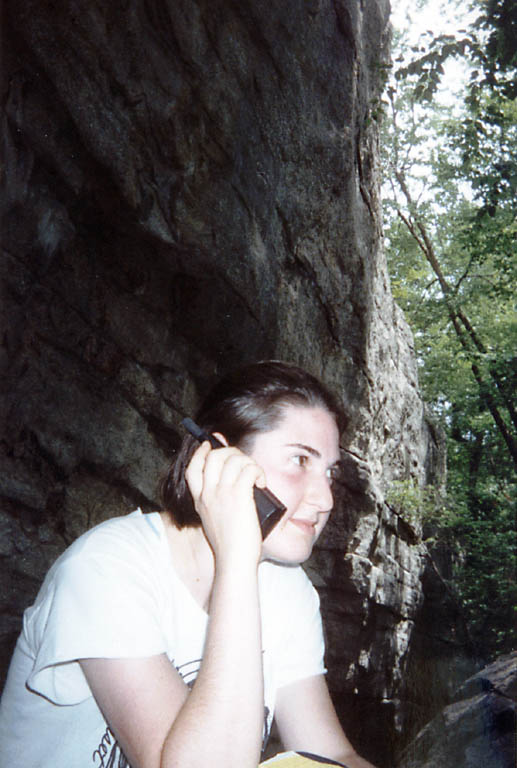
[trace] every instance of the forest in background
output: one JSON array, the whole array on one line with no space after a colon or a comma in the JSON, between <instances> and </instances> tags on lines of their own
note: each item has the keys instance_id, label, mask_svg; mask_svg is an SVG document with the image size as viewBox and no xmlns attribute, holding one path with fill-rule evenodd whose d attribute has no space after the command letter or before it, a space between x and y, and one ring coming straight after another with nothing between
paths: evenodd
<instances>
[{"instance_id":1,"label":"forest in background","mask_svg":"<svg viewBox=\"0 0 517 768\"><path fill-rule=\"evenodd\" d=\"M470 4L473 19L454 34L423 33L417 45L409 43L405 33L394 28L392 50L393 65L379 112L382 134L385 244L393 293L412 327L420 371L420 383L432 417L446 432L448 451L447 477L443 488L419 488L402 479L390 488L391 503L409 518L418 516L430 547L447 547L452 554L452 566L447 576L461 603L476 653L486 660L517 647L517 546L515 484L517 461L517 418L514 395L517 382L517 331L515 290L517 267L517 5L511 0L476 0ZM439 97L451 58L457 60L466 72L464 87L447 101Z\"/></svg>"}]
</instances>

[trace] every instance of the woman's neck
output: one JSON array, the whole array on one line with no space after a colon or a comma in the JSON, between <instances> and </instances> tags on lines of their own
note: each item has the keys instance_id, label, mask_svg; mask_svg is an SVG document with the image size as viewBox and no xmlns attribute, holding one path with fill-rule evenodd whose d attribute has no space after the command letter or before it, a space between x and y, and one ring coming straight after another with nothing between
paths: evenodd
<instances>
[{"instance_id":1,"label":"woman's neck","mask_svg":"<svg viewBox=\"0 0 517 768\"><path fill-rule=\"evenodd\" d=\"M197 602L204 610L208 611L214 575L214 558L212 550L201 527L185 527L179 530L171 520L167 513L163 513L162 518L164 522L175 571Z\"/></svg>"}]
</instances>

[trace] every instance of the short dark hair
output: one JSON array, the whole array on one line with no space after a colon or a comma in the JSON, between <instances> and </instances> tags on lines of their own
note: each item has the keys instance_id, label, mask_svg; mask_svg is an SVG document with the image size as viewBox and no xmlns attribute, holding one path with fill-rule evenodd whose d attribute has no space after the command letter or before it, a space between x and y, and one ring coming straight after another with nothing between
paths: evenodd
<instances>
[{"instance_id":1,"label":"short dark hair","mask_svg":"<svg viewBox=\"0 0 517 768\"><path fill-rule=\"evenodd\" d=\"M335 398L317 378L294 364L272 360L257 362L235 370L220 380L206 397L195 417L195 421L208 433L218 432L224 435L229 444L237 446L245 452L250 451L256 435L274 429L281 419L283 409L290 404L323 408L333 415L340 434L346 426L345 417ZM162 484L162 498L163 508L168 511L176 527L200 527L201 520L194 507L193 501L185 479L185 471L198 443L190 434L186 434Z\"/></svg>"}]
</instances>

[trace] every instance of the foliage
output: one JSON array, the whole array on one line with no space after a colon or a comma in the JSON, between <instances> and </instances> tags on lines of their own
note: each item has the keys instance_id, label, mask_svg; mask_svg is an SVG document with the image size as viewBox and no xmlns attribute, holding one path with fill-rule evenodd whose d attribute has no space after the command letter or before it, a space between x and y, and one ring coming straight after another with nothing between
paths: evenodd
<instances>
[{"instance_id":1,"label":"foliage","mask_svg":"<svg viewBox=\"0 0 517 768\"><path fill-rule=\"evenodd\" d=\"M430 517L457 549L455 583L480 652L488 656L515 647L517 640L516 604L517 541L515 495L515 468L517 464L517 420L514 397L517 386L515 287L517 275L517 87L517 8L504 0L478 0L479 14L475 22L458 36L442 35L410 50L398 39L398 69L387 90L387 113L383 128L385 183L385 235L393 292L413 328L423 393L436 417L442 424L448 436L448 469L447 500L430 511L428 501L409 487L392 488L392 503L400 510L406 505L405 515ZM447 59L455 55L470 68L463 98L445 105L436 97Z\"/></svg>"},{"instance_id":2,"label":"foliage","mask_svg":"<svg viewBox=\"0 0 517 768\"><path fill-rule=\"evenodd\" d=\"M386 491L385 496L386 503L412 528L415 535L420 539L425 524L434 523L439 520L441 524L448 517L449 511L445 505L440 490L432 485L422 487L412 478L392 481Z\"/></svg>"}]
</instances>

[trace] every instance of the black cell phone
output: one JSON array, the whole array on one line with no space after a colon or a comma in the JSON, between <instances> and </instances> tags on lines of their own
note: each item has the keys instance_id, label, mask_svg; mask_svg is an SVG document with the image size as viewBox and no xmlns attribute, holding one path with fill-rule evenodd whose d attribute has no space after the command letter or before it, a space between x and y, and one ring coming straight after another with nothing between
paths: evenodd
<instances>
[{"instance_id":1,"label":"black cell phone","mask_svg":"<svg viewBox=\"0 0 517 768\"><path fill-rule=\"evenodd\" d=\"M266 537L282 517L287 508L269 489L254 487L254 498L263 539L267 538ZM191 419L187 417L182 422L188 432L200 442L208 440L213 448L223 447L223 444L213 435L208 433L200 427Z\"/></svg>"}]
</instances>

